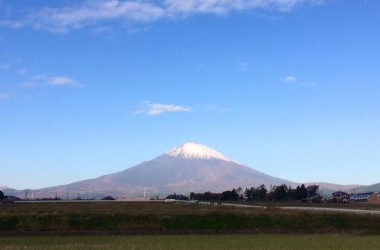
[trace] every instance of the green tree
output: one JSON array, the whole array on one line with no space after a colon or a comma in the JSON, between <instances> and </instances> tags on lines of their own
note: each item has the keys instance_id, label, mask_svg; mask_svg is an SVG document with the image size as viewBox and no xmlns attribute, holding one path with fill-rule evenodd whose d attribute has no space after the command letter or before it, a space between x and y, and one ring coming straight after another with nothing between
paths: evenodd
<instances>
[{"instance_id":1,"label":"green tree","mask_svg":"<svg viewBox=\"0 0 380 250\"><path fill-rule=\"evenodd\" d=\"M267 200L266 199L267 194L267 190L265 186L265 185L262 184L262 185L257 188L258 198L258 200L263 201Z\"/></svg>"},{"instance_id":2,"label":"green tree","mask_svg":"<svg viewBox=\"0 0 380 250\"><path fill-rule=\"evenodd\" d=\"M300 186L297 186L295 193L296 193L295 195L295 199L298 200L302 200L307 198L308 194L308 192L304 184L302 184L300 188Z\"/></svg>"},{"instance_id":3,"label":"green tree","mask_svg":"<svg viewBox=\"0 0 380 250\"><path fill-rule=\"evenodd\" d=\"M275 193L275 199L279 201L284 200L285 200L287 196L287 193L288 187L284 184L277 186L274 191Z\"/></svg>"},{"instance_id":4,"label":"green tree","mask_svg":"<svg viewBox=\"0 0 380 250\"><path fill-rule=\"evenodd\" d=\"M296 195L296 189L293 189L289 184L287 194L287 200L295 200L296 198L295 199Z\"/></svg>"},{"instance_id":5,"label":"green tree","mask_svg":"<svg viewBox=\"0 0 380 250\"><path fill-rule=\"evenodd\" d=\"M239 196L239 195L234 188L232 191L226 191L222 192L222 195L221 200L225 200L223 201L230 200L234 200L234 201L238 200Z\"/></svg>"},{"instance_id":6,"label":"green tree","mask_svg":"<svg viewBox=\"0 0 380 250\"><path fill-rule=\"evenodd\" d=\"M312 197L310 198L320 196L319 193L319 185L310 185L305 189L307 189L308 197Z\"/></svg>"},{"instance_id":7,"label":"green tree","mask_svg":"<svg viewBox=\"0 0 380 250\"><path fill-rule=\"evenodd\" d=\"M0 189L0 200L4 199L4 194Z\"/></svg>"},{"instance_id":8,"label":"green tree","mask_svg":"<svg viewBox=\"0 0 380 250\"><path fill-rule=\"evenodd\" d=\"M196 198L196 196L194 192L191 192L190 195L190 200L195 200Z\"/></svg>"}]
</instances>

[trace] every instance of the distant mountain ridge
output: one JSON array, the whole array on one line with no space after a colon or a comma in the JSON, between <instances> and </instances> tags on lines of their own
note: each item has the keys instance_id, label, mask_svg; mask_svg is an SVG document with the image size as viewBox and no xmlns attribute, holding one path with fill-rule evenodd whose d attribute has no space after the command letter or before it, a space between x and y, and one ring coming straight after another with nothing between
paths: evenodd
<instances>
[{"instance_id":1,"label":"distant mountain ridge","mask_svg":"<svg viewBox=\"0 0 380 250\"><path fill-rule=\"evenodd\" d=\"M244 188L255 187L263 184L269 189L271 185L278 185L285 184L294 187L301 184L268 175L241 164L227 157L221 153L211 148L204 145L193 143L185 143L149 161L143 162L135 166L119 172L91 179L76 182L66 185L57 186L34 190L35 197L49 197L75 195L81 196L83 198L94 197L99 198L103 196L110 195L117 197L134 196L142 196L145 192L149 195L163 195L173 193L182 194L187 194L191 192L220 192L234 188L240 187ZM318 183L323 192L328 192L340 190L344 191L360 187L360 185L342 185L326 183ZM12 194L17 194L17 192L12 192Z\"/></svg>"},{"instance_id":2,"label":"distant mountain ridge","mask_svg":"<svg viewBox=\"0 0 380 250\"><path fill-rule=\"evenodd\" d=\"M372 185L366 186L354 187L350 190L349 191L353 193L357 193L372 192L380 192L380 183L377 183Z\"/></svg>"}]
</instances>

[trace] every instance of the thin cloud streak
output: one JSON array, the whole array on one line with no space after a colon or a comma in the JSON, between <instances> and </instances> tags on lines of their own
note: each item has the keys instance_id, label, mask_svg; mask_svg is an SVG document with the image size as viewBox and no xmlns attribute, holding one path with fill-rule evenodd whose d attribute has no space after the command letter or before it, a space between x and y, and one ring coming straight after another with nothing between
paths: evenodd
<instances>
[{"instance_id":1,"label":"thin cloud streak","mask_svg":"<svg viewBox=\"0 0 380 250\"><path fill-rule=\"evenodd\" d=\"M287 76L282 79L282 82L299 86L304 87L314 87L317 85L313 82L308 82L300 81L297 77L293 76Z\"/></svg>"},{"instance_id":2,"label":"thin cloud streak","mask_svg":"<svg viewBox=\"0 0 380 250\"><path fill-rule=\"evenodd\" d=\"M64 86L79 87L83 86L81 84L77 83L77 81L73 79L63 76L53 76L39 75L35 77L34 76L34 80L41 81L46 85L51 86Z\"/></svg>"},{"instance_id":3,"label":"thin cloud streak","mask_svg":"<svg viewBox=\"0 0 380 250\"><path fill-rule=\"evenodd\" d=\"M296 6L302 4L319 4L327 0L248 0L244 1L240 0L194 0L180 1L176 0L146 1L128 1L111 0L107 1L86 1L80 5L61 8L44 8L33 12L18 20L0 20L0 27L19 28L28 26L53 32L65 33L71 30L80 29L86 26L94 26L108 22L114 21L141 23L150 23L162 19L177 19L186 17L197 14L211 14L224 15L234 11L246 11L256 9L282 11L290 11Z\"/></svg>"},{"instance_id":4,"label":"thin cloud streak","mask_svg":"<svg viewBox=\"0 0 380 250\"><path fill-rule=\"evenodd\" d=\"M238 65L240 71L244 72L248 71L249 67L249 64L246 62L239 62Z\"/></svg>"},{"instance_id":5,"label":"thin cloud streak","mask_svg":"<svg viewBox=\"0 0 380 250\"><path fill-rule=\"evenodd\" d=\"M296 82L299 80L295 77L293 76L286 76L283 80L283 82Z\"/></svg>"},{"instance_id":6,"label":"thin cloud streak","mask_svg":"<svg viewBox=\"0 0 380 250\"><path fill-rule=\"evenodd\" d=\"M169 104L151 103L148 101L146 101L142 103L142 105L134 112L137 114L145 114L149 116L153 116L158 115L169 112L190 112L193 110L191 109L192 108L175 105Z\"/></svg>"},{"instance_id":7,"label":"thin cloud streak","mask_svg":"<svg viewBox=\"0 0 380 250\"><path fill-rule=\"evenodd\" d=\"M11 94L4 92L0 92L0 101L5 100L11 98Z\"/></svg>"},{"instance_id":8,"label":"thin cloud streak","mask_svg":"<svg viewBox=\"0 0 380 250\"><path fill-rule=\"evenodd\" d=\"M217 105L213 104L207 104L209 105L205 105L204 108L207 111L211 112L224 113L232 111L232 108L222 108Z\"/></svg>"}]
</instances>

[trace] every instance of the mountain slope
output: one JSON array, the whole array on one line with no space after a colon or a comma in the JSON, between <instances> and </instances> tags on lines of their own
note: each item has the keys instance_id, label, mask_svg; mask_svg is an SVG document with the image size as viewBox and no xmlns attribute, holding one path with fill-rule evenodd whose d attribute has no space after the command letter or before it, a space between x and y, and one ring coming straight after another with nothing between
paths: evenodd
<instances>
[{"instance_id":1,"label":"mountain slope","mask_svg":"<svg viewBox=\"0 0 380 250\"><path fill-rule=\"evenodd\" d=\"M213 149L203 145L192 143L186 143L167 152L149 161L144 162L120 172L102 176L98 178L85 180L66 185L51 187L33 191L35 197L69 197L74 198L78 196L85 198L95 197L99 198L107 195L111 195L116 197L127 196L141 196L145 191L149 196L158 195L163 195L171 193L180 193L187 194L191 192L219 192L239 187L245 188L256 187L263 184L269 189L271 185L277 185L284 184L292 186L294 188L300 184L268 175L243 165L225 156L221 153ZM319 184L323 195L327 197L331 196L331 193L339 190L349 192L350 189L359 188L359 185L342 185L320 182L322 183L305 183L306 186L314 184ZM25 191L23 192L11 192L15 195L25 196Z\"/></svg>"},{"instance_id":2,"label":"mountain slope","mask_svg":"<svg viewBox=\"0 0 380 250\"><path fill-rule=\"evenodd\" d=\"M349 193L351 193L351 190L362 187L362 185L350 184L352 185L344 185L329 183L322 182L318 182L316 183L305 183L305 186L314 185L319 185L320 192L322 196L326 198L330 198L331 197L333 192L339 191L343 191Z\"/></svg>"},{"instance_id":3,"label":"mountain slope","mask_svg":"<svg viewBox=\"0 0 380 250\"><path fill-rule=\"evenodd\" d=\"M373 192L380 192L380 183L377 183L372 185L366 186L355 187L349 191L352 191L350 192L356 193Z\"/></svg>"},{"instance_id":4,"label":"mountain slope","mask_svg":"<svg viewBox=\"0 0 380 250\"><path fill-rule=\"evenodd\" d=\"M150 194L187 193L194 192L203 192L207 191L218 192L238 187L248 187L257 186L263 184L268 187L272 184L278 185L279 184L296 185L295 183L265 174L248 167L240 164L230 159L219 152L203 145L192 143L186 143L169 151L166 153L157 157L150 161L144 162L123 171L94 179L82 181L63 186L47 188L39 191L49 193L59 192L58 193L70 192L73 193L89 193L103 195L127 196L142 194L145 190Z\"/></svg>"}]
</instances>

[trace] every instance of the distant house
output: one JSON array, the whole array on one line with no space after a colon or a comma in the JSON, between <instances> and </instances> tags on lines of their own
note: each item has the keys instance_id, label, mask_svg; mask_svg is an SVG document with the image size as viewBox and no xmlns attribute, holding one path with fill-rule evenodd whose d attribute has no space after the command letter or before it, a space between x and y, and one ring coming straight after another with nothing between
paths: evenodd
<instances>
[{"instance_id":1,"label":"distant house","mask_svg":"<svg viewBox=\"0 0 380 250\"><path fill-rule=\"evenodd\" d=\"M348 193L340 191L339 191L332 193L332 200L335 202L349 202L350 196Z\"/></svg>"},{"instance_id":2,"label":"distant house","mask_svg":"<svg viewBox=\"0 0 380 250\"><path fill-rule=\"evenodd\" d=\"M372 192L367 192L369 193L365 193L351 194L350 198L350 202L365 202L375 204L380 204L380 198L378 193Z\"/></svg>"}]
</instances>

